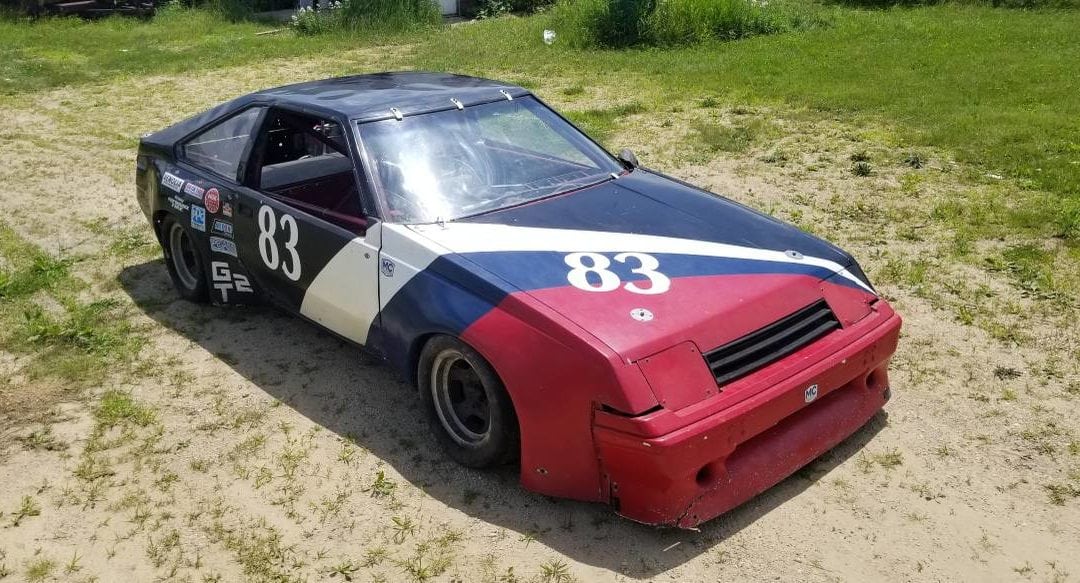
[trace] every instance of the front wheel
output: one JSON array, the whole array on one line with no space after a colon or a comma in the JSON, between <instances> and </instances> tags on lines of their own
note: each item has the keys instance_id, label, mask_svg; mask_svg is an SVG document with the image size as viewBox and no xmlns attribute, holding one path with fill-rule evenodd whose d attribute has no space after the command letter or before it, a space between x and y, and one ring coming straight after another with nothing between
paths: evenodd
<instances>
[{"instance_id":1,"label":"front wheel","mask_svg":"<svg viewBox=\"0 0 1080 583\"><path fill-rule=\"evenodd\" d=\"M489 467L511 462L519 456L519 429L512 403L501 381L489 363L476 351L458 339L448 336L436 336L425 345L418 363L418 381L421 398L427 410L431 427L451 458L463 465L475 468Z\"/></svg>"},{"instance_id":2,"label":"front wheel","mask_svg":"<svg viewBox=\"0 0 1080 583\"><path fill-rule=\"evenodd\" d=\"M208 291L202 258L195 246L195 240L187 228L170 215L163 220L161 227L161 242L167 267L174 285L181 297L193 302L204 303L208 301Z\"/></svg>"}]
</instances>

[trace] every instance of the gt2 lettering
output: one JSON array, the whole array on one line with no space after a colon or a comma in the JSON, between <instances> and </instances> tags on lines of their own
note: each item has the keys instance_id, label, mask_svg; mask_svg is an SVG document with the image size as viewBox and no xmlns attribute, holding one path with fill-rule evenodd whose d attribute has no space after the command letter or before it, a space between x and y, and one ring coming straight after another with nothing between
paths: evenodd
<instances>
[{"instance_id":1,"label":"gt2 lettering","mask_svg":"<svg viewBox=\"0 0 1080 583\"><path fill-rule=\"evenodd\" d=\"M228 263L216 261L211 263L211 267L213 283L213 287L221 293L223 303L228 303L228 294L231 289L241 293L251 293L252 289L248 279L245 275L232 273Z\"/></svg>"},{"instance_id":2,"label":"gt2 lettering","mask_svg":"<svg viewBox=\"0 0 1080 583\"><path fill-rule=\"evenodd\" d=\"M565 255L564 262L573 269L567 274L567 281L576 288L592 292L611 292L621 287L633 293L648 295L665 293L670 289L671 281L667 276L657 271L660 262L651 255L633 252L620 253L614 256L614 260L620 263L626 263L629 258L637 261L638 267L630 269L632 273L645 276L650 282L650 287L641 287L635 282L630 282L623 285L618 275L608 269L611 265L611 260L606 256L598 253L578 252ZM589 278L590 272L600 279L595 286ZM589 265L585 264L584 259L589 259Z\"/></svg>"},{"instance_id":3,"label":"gt2 lettering","mask_svg":"<svg viewBox=\"0 0 1080 583\"><path fill-rule=\"evenodd\" d=\"M275 237L279 223L274 211L270 206L262 205L258 213L258 223L259 231L258 244L261 257L268 268L275 271L280 267L283 274L292 281L299 281L301 274L300 258L296 249L296 245L298 241L298 227L294 217L288 214L282 214L280 218L280 227L287 231L288 238L283 245L291 257L287 263L281 261L281 255Z\"/></svg>"}]
</instances>

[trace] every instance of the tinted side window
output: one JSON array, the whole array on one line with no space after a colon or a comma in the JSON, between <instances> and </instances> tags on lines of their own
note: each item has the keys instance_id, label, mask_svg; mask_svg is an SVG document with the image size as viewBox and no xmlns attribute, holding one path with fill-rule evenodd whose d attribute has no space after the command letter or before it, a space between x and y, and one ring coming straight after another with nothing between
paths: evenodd
<instances>
[{"instance_id":1,"label":"tinted side window","mask_svg":"<svg viewBox=\"0 0 1080 583\"><path fill-rule=\"evenodd\" d=\"M231 180L236 180L242 157L249 143L253 138L252 134L261 108L252 108L238 114L189 139L183 146L184 157L192 163Z\"/></svg>"}]
</instances>

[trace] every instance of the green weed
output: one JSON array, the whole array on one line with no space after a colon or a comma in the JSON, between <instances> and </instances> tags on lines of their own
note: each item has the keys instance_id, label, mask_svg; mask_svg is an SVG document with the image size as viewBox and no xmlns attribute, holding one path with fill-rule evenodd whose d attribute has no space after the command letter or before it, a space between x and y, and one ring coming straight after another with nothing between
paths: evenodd
<instances>
[{"instance_id":1,"label":"green weed","mask_svg":"<svg viewBox=\"0 0 1080 583\"><path fill-rule=\"evenodd\" d=\"M375 478L370 486L363 491L369 492L372 497L377 498L386 498L391 496L398 485L390 478L386 477L385 471L379 470L376 474Z\"/></svg>"},{"instance_id":2,"label":"green weed","mask_svg":"<svg viewBox=\"0 0 1080 583\"><path fill-rule=\"evenodd\" d=\"M41 583L50 578L56 567L56 563L50 559L45 557L41 557L28 563L25 573L26 580L30 583Z\"/></svg>"},{"instance_id":3,"label":"green weed","mask_svg":"<svg viewBox=\"0 0 1080 583\"><path fill-rule=\"evenodd\" d=\"M11 526L18 527L26 518L39 516L41 513L41 508L31 496L23 496L19 506L13 514Z\"/></svg>"},{"instance_id":4,"label":"green weed","mask_svg":"<svg viewBox=\"0 0 1080 583\"><path fill-rule=\"evenodd\" d=\"M103 427L110 428L122 425L133 424L140 427L145 427L154 421L156 417L155 412L150 408L138 403L130 393L112 388L104 393L94 411L95 420Z\"/></svg>"},{"instance_id":5,"label":"green weed","mask_svg":"<svg viewBox=\"0 0 1080 583\"><path fill-rule=\"evenodd\" d=\"M557 559L551 559L540 566L540 579L545 583L571 583L574 579L568 565L562 561Z\"/></svg>"}]
</instances>

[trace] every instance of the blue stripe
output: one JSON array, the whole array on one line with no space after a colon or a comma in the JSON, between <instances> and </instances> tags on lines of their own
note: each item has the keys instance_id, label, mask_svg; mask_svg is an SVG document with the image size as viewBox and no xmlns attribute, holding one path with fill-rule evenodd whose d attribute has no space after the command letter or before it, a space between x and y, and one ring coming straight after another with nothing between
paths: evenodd
<instances>
[{"instance_id":1,"label":"blue stripe","mask_svg":"<svg viewBox=\"0 0 1080 583\"><path fill-rule=\"evenodd\" d=\"M368 346L386 357L394 366L410 375L412 343L419 337L433 333L439 333L458 336L468 327L502 301L509 292L498 282L476 272L475 267L452 255L438 257L424 270L418 273L398 291L382 310L379 318L370 330Z\"/></svg>"}]
</instances>

